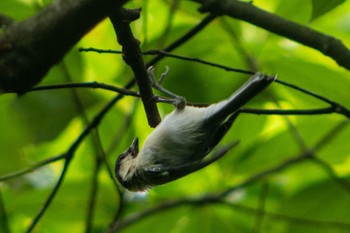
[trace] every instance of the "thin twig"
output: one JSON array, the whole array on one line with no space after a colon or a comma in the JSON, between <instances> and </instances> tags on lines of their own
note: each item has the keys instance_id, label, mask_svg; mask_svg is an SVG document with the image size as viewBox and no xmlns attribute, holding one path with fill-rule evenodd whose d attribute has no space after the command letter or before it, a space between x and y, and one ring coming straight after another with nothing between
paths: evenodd
<instances>
[{"instance_id":1,"label":"thin twig","mask_svg":"<svg viewBox=\"0 0 350 233\"><path fill-rule=\"evenodd\" d=\"M256 73L252 71L246 71L248 70L234 68L226 66L211 62L196 58L192 58L184 56L173 54L169 52L158 50L148 50L150 51L146 51L142 54L147 55L161 55L166 57L175 58L181 60L189 61L198 63L202 64L207 65L218 68L228 71L235 72L252 75L252 74Z\"/></svg>"},{"instance_id":2,"label":"thin twig","mask_svg":"<svg viewBox=\"0 0 350 233\"><path fill-rule=\"evenodd\" d=\"M197 58L193 58L175 54L168 52L164 50L147 50L149 51L145 51L141 54L146 55L158 55L164 57L176 58L176 59L194 62L201 64L207 65L227 71L235 72L252 75L256 73L253 71L246 70L242 69L234 68L227 66L207 61ZM80 53L81 52L94 52L104 54L102 53L115 54L122 54L122 51L114 50L108 50L93 48L89 47L91 48L79 48Z\"/></svg>"},{"instance_id":3,"label":"thin twig","mask_svg":"<svg viewBox=\"0 0 350 233\"><path fill-rule=\"evenodd\" d=\"M254 114L273 115L317 115L335 113L336 111L335 109L331 107L326 107L328 108L311 109L299 110L275 109L262 109L242 108L240 112Z\"/></svg>"},{"instance_id":4,"label":"thin twig","mask_svg":"<svg viewBox=\"0 0 350 233\"><path fill-rule=\"evenodd\" d=\"M183 44L189 40L204 28L211 22L215 19L215 16L211 15L209 15L206 17L198 24L186 33L176 40L163 50L152 50L144 52L141 54L148 55L159 55L153 59L146 64L146 68L147 67L154 65L162 59L162 58L167 57L175 57L179 59L188 60L192 60L191 58L187 58L182 56L176 55L171 54L170 52L175 49L179 47ZM121 51L108 49L86 48L79 48L79 52L95 52L100 53L119 54L123 54L123 52ZM199 58L197 62L200 62Z\"/></svg>"},{"instance_id":5,"label":"thin twig","mask_svg":"<svg viewBox=\"0 0 350 233\"><path fill-rule=\"evenodd\" d=\"M58 161L65 158L66 157L66 153L55 156L39 162L28 168L23 169L18 171L0 176L0 181L4 181L10 179L27 174L36 170L51 163Z\"/></svg>"},{"instance_id":6,"label":"thin twig","mask_svg":"<svg viewBox=\"0 0 350 233\"><path fill-rule=\"evenodd\" d=\"M303 88L297 86L293 84L288 83L284 81L278 80L274 81L281 84L282 84L285 86L291 87L291 88L299 91L308 95L313 96L313 97L331 105L335 112L339 113L349 118L350 118L350 110L349 110L343 106L327 98L320 95L307 90Z\"/></svg>"},{"instance_id":7,"label":"thin twig","mask_svg":"<svg viewBox=\"0 0 350 233\"><path fill-rule=\"evenodd\" d=\"M65 176L71 160L67 158L73 155L67 155L66 158L64 165L58 180L56 184L50 193L49 197L47 199L43 205L42 207L34 218L26 231L28 233L32 232L37 224L50 205L57 193L63 181Z\"/></svg>"},{"instance_id":8,"label":"thin twig","mask_svg":"<svg viewBox=\"0 0 350 233\"><path fill-rule=\"evenodd\" d=\"M57 84L51 85L39 86L35 87L28 91L36 91L47 90L58 89L77 88L90 88L107 90L111 91L116 92L123 95L138 97L141 96L137 92L122 88L107 84L96 82L87 82L83 83L73 83Z\"/></svg>"},{"instance_id":9,"label":"thin twig","mask_svg":"<svg viewBox=\"0 0 350 233\"><path fill-rule=\"evenodd\" d=\"M100 49L91 47L87 48L84 48L82 47L77 50L80 52L93 52L101 54L107 53L108 54L122 54L123 52L119 50L105 49Z\"/></svg>"}]
</instances>

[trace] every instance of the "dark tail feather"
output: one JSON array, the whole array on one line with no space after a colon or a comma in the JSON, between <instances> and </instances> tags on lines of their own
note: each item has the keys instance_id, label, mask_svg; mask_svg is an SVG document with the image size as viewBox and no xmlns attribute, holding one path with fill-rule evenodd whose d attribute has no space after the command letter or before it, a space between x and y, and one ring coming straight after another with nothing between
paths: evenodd
<instances>
[{"instance_id":1,"label":"dark tail feather","mask_svg":"<svg viewBox=\"0 0 350 233\"><path fill-rule=\"evenodd\" d=\"M256 73L245 83L230 97L226 100L212 106L212 107L217 108L217 111L213 110L214 114L208 118L208 123L213 122L217 122L221 119L225 119L231 114L238 110L249 101L258 94L271 84L276 78L276 76L270 76L260 73Z\"/></svg>"}]
</instances>

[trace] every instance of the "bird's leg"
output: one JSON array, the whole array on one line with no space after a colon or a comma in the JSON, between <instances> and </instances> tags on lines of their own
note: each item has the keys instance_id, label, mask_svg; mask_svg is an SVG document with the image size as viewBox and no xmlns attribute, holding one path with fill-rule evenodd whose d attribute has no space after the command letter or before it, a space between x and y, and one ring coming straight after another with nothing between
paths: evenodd
<instances>
[{"instance_id":1,"label":"bird's leg","mask_svg":"<svg viewBox=\"0 0 350 233\"><path fill-rule=\"evenodd\" d=\"M167 66L166 65L166 70L163 74L162 72L160 79L159 77L158 83L155 79L154 71L154 67L150 66L147 71L148 71L148 75L151 85L157 90L171 97L169 99L157 96L154 97L154 100L158 102L170 103L174 105L176 108L180 109L184 109L186 105L186 101L184 97L176 95L176 94L168 90L161 86L161 85L169 71L169 67Z\"/></svg>"},{"instance_id":2,"label":"bird's leg","mask_svg":"<svg viewBox=\"0 0 350 233\"><path fill-rule=\"evenodd\" d=\"M186 100L184 98L180 96L176 96L175 98L166 98L158 96L154 96L153 99L154 101L159 102L165 103L169 103L173 105L178 109L184 109L186 105Z\"/></svg>"},{"instance_id":3,"label":"bird's leg","mask_svg":"<svg viewBox=\"0 0 350 233\"><path fill-rule=\"evenodd\" d=\"M153 87L159 91L171 97L172 98L176 98L179 96L177 95L161 86L161 85L164 80L164 79L168 73L169 69L167 65L166 67L166 71L163 73L162 73L160 78L157 83L156 79L155 81L154 68L153 66L150 66L147 71L148 71L148 75L150 82L152 86Z\"/></svg>"}]
</instances>

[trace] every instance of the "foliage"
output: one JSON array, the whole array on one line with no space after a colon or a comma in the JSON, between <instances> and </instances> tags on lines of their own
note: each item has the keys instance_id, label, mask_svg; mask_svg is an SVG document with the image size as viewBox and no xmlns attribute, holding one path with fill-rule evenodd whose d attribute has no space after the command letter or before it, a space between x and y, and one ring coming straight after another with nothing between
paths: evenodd
<instances>
[{"instance_id":1,"label":"foliage","mask_svg":"<svg viewBox=\"0 0 350 233\"><path fill-rule=\"evenodd\" d=\"M350 130L348 117L338 114L293 115L289 116L242 113L221 145L240 139L240 144L222 159L206 168L186 177L143 193L119 192L120 188L110 176L116 158L130 143L133 137L138 136L142 143L152 130L149 126L141 102L133 97L126 96L114 105L102 120L76 150L68 167L63 159L87 126L115 95L113 91L85 88L33 91L20 96L7 94L0 97L0 232L25 232L56 186L63 168L68 169L52 202L35 227L34 232L106 232L111 224L125 232L138 232L142 231L165 232L346 232L350 230L349 210L350 198L350 186L348 182L350 173L350 148L348 141ZM349 95L350 81L348 71L340 67L331 59L314 50L241 21L224 16L215 19L201 31L172 53L236 68L261 71L271 74L277 74L279 78L350 109ZM40 85L77 82L97 82L122 87L134 76L119 54L104 54L79 52L78 48L120 49L110 22L105 20L83 38L61 63L54 67ZM205 16L197 12L198 4L191 1L138 1L127 3L130 8L142 7L143 11L140 19L132 23L133 34L141 41L141 50L163 49L197 25ZM168 65L171 69L164 82L165 87L193 102L212 103L228 97L248 76L194 62L167 57L156 64L156 72L159 76ZM338 0L277 0L271 1L255 0L253 4L268 11L338 38L349 46L349 2ZM247 107L257 109L317 109L327 107L327 102L275 82L268 90L253 100ZM49 1L36 0L1 0L0 11L20 21L34 14ZM31 172L9 179L4 176L30 168ZM172 106L158 104L162 116L171 111ZM152 60L153 55L144 55L145 62ZM35 167L38 162L47 161L45 166Z\"/></svg>"}]
</instances>

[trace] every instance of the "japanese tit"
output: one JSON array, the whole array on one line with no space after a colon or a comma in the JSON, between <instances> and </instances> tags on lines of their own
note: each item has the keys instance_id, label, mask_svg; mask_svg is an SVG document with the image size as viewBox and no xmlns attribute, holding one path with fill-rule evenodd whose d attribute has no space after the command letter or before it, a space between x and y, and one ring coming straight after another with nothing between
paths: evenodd
<instances>
[{"instance_id":1,"label":"japanese tit","mask_svg":"<svg viewBox=\"0 0 350 233\"><path fill-rule=\"evenodd\" d=\"M200 169L215 161L225 154L221 153L209 159L204 159L220 141L229 129L236 118L242 106L272 83L275 80L275 76L268 76L261 73L256 73L234 93L227 99L205 107L201 107L187 106L179 101L175 110L168 114L147 138L141 150L139 150L137 137L134 139L131 146L123 153L118 158L115 165L115 173L118 180L124 187L131 191L145 191L153 186L163 184L175 180Z\"/></svg>"}]
</instances>

